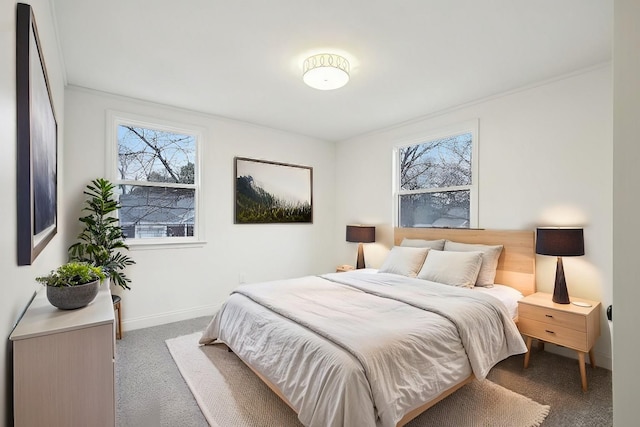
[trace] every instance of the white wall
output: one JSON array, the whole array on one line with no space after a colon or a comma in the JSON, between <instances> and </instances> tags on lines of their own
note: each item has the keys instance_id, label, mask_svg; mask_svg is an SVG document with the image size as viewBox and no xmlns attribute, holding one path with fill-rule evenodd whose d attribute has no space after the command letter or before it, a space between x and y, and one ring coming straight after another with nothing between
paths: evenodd
<instances>
[{"instance_id":1,"label":"white wall","mask_svg":"<svg viewBox=\"0 0 640 427\"><path fill-rule=\"evenodd\" d=\"M365 258L369 266L379 267L393 242L392 149L395 144L427 134L442 127L473 119L479 119L479 226L483 228L508 229L534 229L538 225L584 225L586 253L584 257L564 258L564 266L570 295L600 300L604 308L612 302L612 106L611 68L608 64L581 73L458 108L447 113L418 120L337 144L337 206L335 240L337 244L338 263L354 263L356 245L344 243L344 225L351 223L377 224L377 243L365 245ZM555 272L555 257L537 256L537 286L539 291L552 292ZM611 368L611 346L610 331L602 309L602 335L595 348L597 362L602 366ZM573 355L563 349L555 349L564 354Z\"/></svg>"},{"instance_id":2,"label":"white wall","mask_svg":"<svg viewBox=\"0 0 640 427\"><path fill-rule=\"evenodd\" d=\"M0 239L0 270L3 274L3 295L0 299L0 326L6 338L36 288L33 278L50 270L66 259L66 249L78 232L82 189L89 180L104 175L105 109L115 109L205 127L206 135L204 183L207 243L205 247L162 251L136 250L130 253L138 263L130 269L133 291L122 293L126 330L211 313L237 283L239 274L245 274L247 282L329 271L337 264L355 262L356 245L344 242L344 224L359 222L378 225L376 244L365 245L368 265L379 266L392 242L391 149L395 142L454 123L478 117L480 133L480 226L488 228L531 228L543 224L584 224L587 255L564 260L570 294L602 300L604 308L612 301L612 144L611 69L604 67L548 84L494 98L336 145L274 130L177 109L74 88L64 89L63 72L54 35L50 1L32 0L49 73L59 127L59 232L30 267L16 267L15 238ZM314 225L233 226L233 157L238 155L314 166ZM616 114L625 119L616 124L616 191L622 191L616 201L618 228L615 248L618 254L633 254L636 201L628 196L637 192L634 177L639 115L637 54L629 53L640 41L633 19L640 19L637 3L631 0L616 0L616 48L627 48L628 62L613 61L616 68ZM15 1L1 1L0 10L0 141L4 150L0 162L1 193L0 219L6 230L15 230ZM633 285L635 259L626 259L626 265L616 264L616 370L614 374L615 425L630 425L636 418L632 391L637 387L633 342L638 316L633 304L640 288ZM0 423L10 425L10 352L0 352ZM551 292L555 263L549 257L538 257L538 289ZM603 319L603 334L595 348L600 365L610 363L611 341L607 324ZM633 190L623 193L625 181ZM168 266L173 265L187 265L186 270Z\"/></svg>"},{"instance_id":3,"label":"white wall","mask_svg":"<svg viewBox=\"0 0 640 427\"><path fill-rule=\"evenodd\" d=\"M212 315L238 282L242 274L246 283L325 272L335 268L332 257L335 195L335 171L334 166L335 144L254 125L68 86L66 93L66 118L65 175L66 189L64 221L71 233L65 240L70 245L80 230L79 220L84 186L92 179L107 175L105 168L105 112L110 109L204 128L202 196L204 200L204 223L207 243L202 247L158 250L133 248L130 254L137 264L127 269L127 274L132 280L131 291L116 290L122 297L124 331L202 315ZM313 166L313 224L267 225L233 225L234 155L309 166Z\"/></svg>"},{"instance_id":4,"label":"white wall","mask_svg":"<svg viewBox=\"0 0 640 427\"><path fill-rule=\"evenodd\" d=\"M614 155L613 190L614 212L614 294L614 359L613 382L614 426L638 425L638 396L640 392L640 372L638 368L638 329L640 325L640 311L637 304L640 299L640 284L638 280L638 242L640 235L638 224L638 213L640 209L640 140L640 26L640 3L636 0L616 0L614 10L614 117L613 140Z\"/></svg>"},{"instance_id":5,"label":"white wall","mask_svg":"<svg viewBox=\"0 0 640 427\"><path fill-rule=\"evenodd\" d=\"M17 267L16 244L16 128L15 61L16 1L0 1L0 142L2 149L0 160L0 199L2 203L0 207L0 223L4 229L3 237L0 241L0 271L2 275L2 293L0 299L0 336L7 339L20 315L38 287L33 278L48 272L64 261L63 240L61 236L64 225L58 224L58 235L53 238L31 266ZM64 126L64 81L53 24L50 2L43 0L30 1L34 10L51 88L58 125L59 153L61 153L63 142L62 138ZM0 354L0 425L11 425L11 355L7 341ZM63 163L60 159L58 166L58 177L59 201L64 192L64 181L62 174Z\"/></svg>"}]
</instances>

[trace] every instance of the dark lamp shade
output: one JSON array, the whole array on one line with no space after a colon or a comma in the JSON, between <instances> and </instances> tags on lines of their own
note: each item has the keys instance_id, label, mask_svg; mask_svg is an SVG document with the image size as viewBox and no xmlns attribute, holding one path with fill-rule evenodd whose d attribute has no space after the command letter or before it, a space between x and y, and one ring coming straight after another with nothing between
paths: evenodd
<instances>
[{"instance_id":1,"label":"dark lamp shade","mask_svg":"<svg viewBox=\"0 0 640 427\"><path fill-rule=\"evenodd\" d=\"M375 242L375 226L350 225L346 225L346 242L367 243L371 243Z\"/></svg>"},{"instance_id":2,"label":"dark lamp shade","mask_svg":"<svg viewBox=\"0 0 640 427\"><path fill-rule=\"evenodd\" d=\"M585 254L584 249L583 228L537 228L536 250L536 254L562 257L565 256L581 256Z\"/></svg>"}]
</instances>

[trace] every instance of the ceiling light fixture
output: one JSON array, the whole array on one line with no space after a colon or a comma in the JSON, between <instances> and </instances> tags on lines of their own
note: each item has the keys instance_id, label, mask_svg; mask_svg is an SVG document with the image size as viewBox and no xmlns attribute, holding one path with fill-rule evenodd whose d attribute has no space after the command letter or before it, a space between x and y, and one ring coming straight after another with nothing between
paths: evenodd
<instances>
[{"instance_id":1,"label":"ceiling light fixture","mask_svg":"<svg viewBox=\"0 0 640 427\"><path fill-rule=\"evenodd\" d=\"M339 55L325 53L311 56L306 59L303 64L303 81L310 87L321 90L330 90L337 89L345 85L349 80L350 65L347 59Z\"/></svg>"}]
</instances>

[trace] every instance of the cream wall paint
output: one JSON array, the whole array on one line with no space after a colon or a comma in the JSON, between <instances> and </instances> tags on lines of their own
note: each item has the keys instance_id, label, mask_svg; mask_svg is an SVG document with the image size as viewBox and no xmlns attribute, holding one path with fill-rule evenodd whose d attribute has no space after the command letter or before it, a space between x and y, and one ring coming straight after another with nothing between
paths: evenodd
<instances>
[{"instance_id":1,"label":"cream wall paint","mask_svg":"<svg viewBox=\"0 0 640 427\"><path fill-rule=\"evenodd\" d=\"M640 288L638 281L638 243L640 236L638 225L638 213L640 209L640 173L638 169L640 162L640 26L640 3L636 0L614 0L614 24L613 87L614 110L613 145L613 193L614 209L613 244L614 320L615 324L613 344L614 353L613 386L614 426L629 426L638 424L638 396L640 392L640 373L637 360L639 348L638 341Z\"/></svg>"},{"instance_id":2,"label":"cream wall paint","mask_svg":"<svg viewBox=\"0 0 640 427\"><path fill-rule=\"evenodd\" d=\"M479 226L485 228L512 229L534 229L538 225L576 225L585 227L586 256L573 258L565 257L564 264L570 295L600 300L605 308L612 300L612 107L611 66L607 64L590 70L458 108L447 113L418 120L340 143L337 147L336 242L337 263L354 263L356 245L344 242L344 225L352 223L376 224L377 228L377 243L365 245L365 258L369 266L379 267L393 242L392 151L395 145L458 123L478 118L479 122ZM540 291L552 292L555 270L555 257L537 256L537 286ZM598 364L611 368L611 345L610 330L602 310L602 335L595 348ZM556 347L555 351L576 357L574 353Z\"/></svg>"},{"instance_id":3,"label":"cream wall paint","mask_svg":"<svg viewBox=\"0 0 640 427\"><path fill-rule=\"evenodd\" d=\"M66 91L66 116L65 177L66 187L63 220L71 233L64 238L69 245L81 228L79 222L83 188L93 178L107 175L105 160L106 110L114 110L202 128L204 132L203 150L202 193L204 200L204 222L206 242L203 246L160 250L135 248L129 254L138 263L128 268L127 273L132 280L132 291L115 290L122 296L124 329L134 329L204 315L212 315L230 292L239 284L241 275L246 283L326 272L335 268L332 257L335 195L335 171L334 164L335 144L268 128L69 86ZM239 156L313 166L314 224L272 225L233 225L234 156Z\"/></svg>"},{"instance_id":4,"label":"cream wall paint","mask_svg":"<svg viewBox=\"0 0 640 427\"><path fill-rule=\"evenodd\" d=\"M0 124L0 141L2 148L0 159L0 198L3 202L0 208L0 222L5 230L4 238L0 239L0 271L2 275L2 297L0 297L0 336L7 339L34 292L39 288L33 278L46 273L64 261L63 240L64 224L58 224L58 233L39 255L31 266L17 266L15 235L16 225L16 130L15 59L16 1L1 1L0 6ZM58 174L58 201L64 196L64 182L62 171L64 164L62 160L64 120L64 74L59 55L50 2L44 0L30 1L34 10L54 104L55 113L58 124L59 153ZM10 343L6 341L0 356L0 424L12 426L11 359Z\"/></svg>"}]
</instances>

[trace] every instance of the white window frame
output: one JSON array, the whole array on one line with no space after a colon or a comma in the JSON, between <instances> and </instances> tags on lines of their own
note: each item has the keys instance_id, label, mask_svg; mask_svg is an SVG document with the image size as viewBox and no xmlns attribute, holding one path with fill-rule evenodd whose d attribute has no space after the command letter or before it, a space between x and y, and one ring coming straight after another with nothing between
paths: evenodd
<instances>
[{"instance_id":1,"label":"white window frame","mask_svg":"<svg viewBox=\"0 0 640 427\"><path fill-rule=\"evenodd\" d=\"M201 246L206 243L203 223L204 213L202 198L202 175L203 141L204 129L195 126L176 123L161 119L142 116L136 114L107 110L106 125L106 177L115 185L141 185L140 181L123 180L119 179L118 168L118 126L123 125L128 125L193 136L195 140L195 151L196 149L194 184L180 184L161 182L144 182L144 186L170 187L181 188L194 188L194 229L193 236L152 238L128 238L124 241L132 250L148 248L159 249L164 248Z\"/></svg>"},{"instance_id":2,"label":"white window frame","mask_svg":"<svg viewBox=\"0 0 640 427\"><path fill-rule=\"evenodd\" d=\"M474 119L425 132L419 135L397 141L394 145L392 160L393 186L393 213L394 223L396 227L400 227L400 196L412 194L434 193L461 190L470 190L469 221L469 228L478 228L478 206L479 202L478 191L479 162L478 155L479 150L478 131L478 120ZM472 134L472 180L471 185L413 190L400 190L399 164L400 158L399 153L402 148L421 144L440 139L467 133Z\"/></svg>"}]
</instances>

